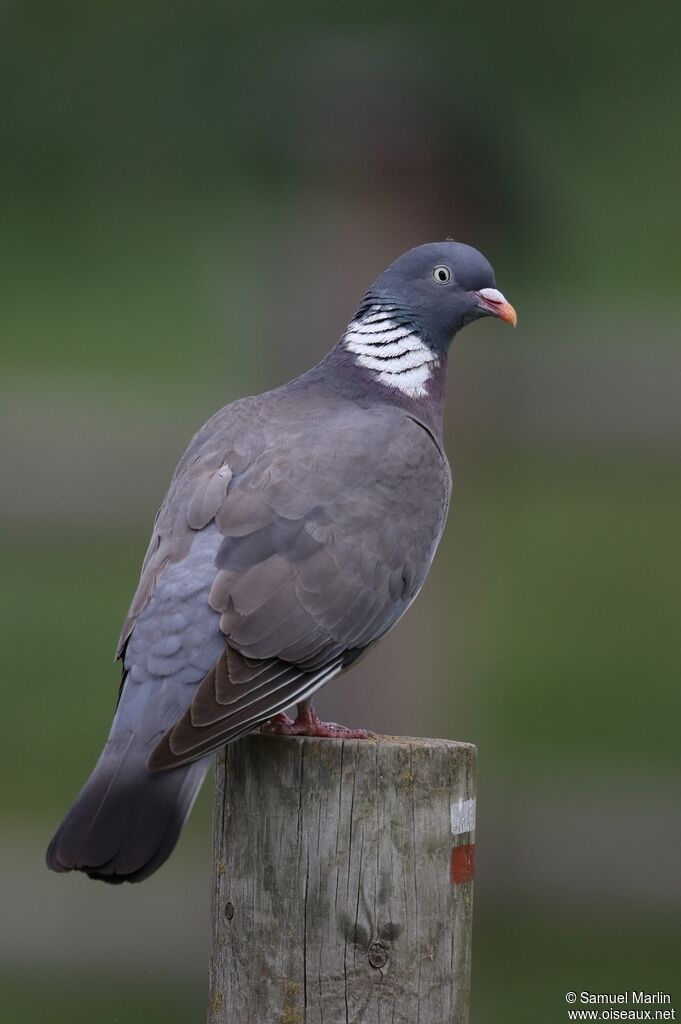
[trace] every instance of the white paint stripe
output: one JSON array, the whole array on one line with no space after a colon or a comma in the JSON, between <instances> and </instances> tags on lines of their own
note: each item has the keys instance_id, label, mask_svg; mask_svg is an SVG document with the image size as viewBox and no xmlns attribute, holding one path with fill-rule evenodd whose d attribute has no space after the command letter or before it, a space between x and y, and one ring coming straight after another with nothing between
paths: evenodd
<instances>
[{"instance_id":1,"label":"white paint stripe","mask_svg":"<svg viewBox=\"0 0 681 1024\"><path fill-rule=\"evenodd\" d=\"M476 802L474 798L468 799L461 799L451 804L451 827L452 835L460 835L460 834L474 831L475 827L476 813Z\"/></svg>"}]
</instances>

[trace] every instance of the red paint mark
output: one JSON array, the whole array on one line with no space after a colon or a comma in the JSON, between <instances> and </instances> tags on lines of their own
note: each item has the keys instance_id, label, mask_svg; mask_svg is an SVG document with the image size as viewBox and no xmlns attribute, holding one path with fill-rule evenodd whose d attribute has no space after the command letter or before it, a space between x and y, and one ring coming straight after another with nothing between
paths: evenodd
<instances>
[{"instance_id":1,"label":"red paint mark","mask_svg":"<svg viewBox=\"0 0 681 1024\"><path fill-rule=\"evenodd\" d=\"M459 883L473 880L475 873L475 844L471 844L452 847L451 862L451 879L452 883Z\"/></svg>"}]
</instances>

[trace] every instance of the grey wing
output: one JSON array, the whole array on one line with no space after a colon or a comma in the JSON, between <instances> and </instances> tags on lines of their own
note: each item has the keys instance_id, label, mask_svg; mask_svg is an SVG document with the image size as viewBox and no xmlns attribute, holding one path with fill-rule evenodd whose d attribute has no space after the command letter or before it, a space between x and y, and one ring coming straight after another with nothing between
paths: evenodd
<instances>
[{"instance_id":1,"label":"grey wing","mask_svg":"<svg viewBox=\"0 0 681 1024\"><path fill-rule=\"evenodd\" d=\"M215 568L208 602L227 644L197 689L190 706L156 746L149 760L150 769L166 768L186 763L245 733L296 701L306 698L389 630L405 611L423 583L443 528L449 496L449 473L440 451L423 428L400 412L354 410L331 423L309 423L295 436L289 431L261 440L260 449L252 448L249 464L233 476L221 495L218 485L203 514L214 516Z\"/></svg>"},{"instance_id":2,"label":"grey wing","mask_svg":"<svg viewBox=\"0 0 681 1024\"><path fill-rule=\"evenodd\" d=\"M245 399L225 407L209 420L193 438L175 470L169 489L156 516L149 545L143 562L140 580L122 627L116 654L118 658L122 657L138 620L154 595L159 580L168 568L187 559L197 533L212 522L224 499L232 477L246 469L254 455L261 451L265 442L261 432L257 430L251 408L257 401Z\"/></svg>"}]
</instances>

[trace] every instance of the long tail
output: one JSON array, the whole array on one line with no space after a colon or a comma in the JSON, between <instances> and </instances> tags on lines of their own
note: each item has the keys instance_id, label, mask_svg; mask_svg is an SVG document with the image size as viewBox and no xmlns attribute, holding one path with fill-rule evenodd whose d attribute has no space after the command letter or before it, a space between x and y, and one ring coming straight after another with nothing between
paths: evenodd
<instances>
[{"instance_id":1,"label":"long tail","mask_svg":"<svg viewBox=\"0 0 681 1024\"><path fill-rule=\"evenodd\" d=\"M48 867L59 872L79 870L94 878L113 883L141 881L154 872L170 855L191 809L212 759L212 755L179 768L151 773L145 765L150 752L163 730L154 738L144 729L140 729L136 713L128 714L126 686L109 738L93 772L57 831L48 848L46 858Z\"/></svg>"}]
</instances>

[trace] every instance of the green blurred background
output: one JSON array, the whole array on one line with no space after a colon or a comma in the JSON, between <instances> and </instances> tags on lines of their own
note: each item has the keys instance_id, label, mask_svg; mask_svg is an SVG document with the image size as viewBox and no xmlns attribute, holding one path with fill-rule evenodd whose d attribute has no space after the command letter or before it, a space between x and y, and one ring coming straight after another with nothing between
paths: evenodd
<instances>
[{"instance_id":1,"label":"green blurred background","mask_svg":"<svg viewBox=\"0 0 681 1024\"><path fill-rule=\"evenodd\" d=\"M679 5L510 5L344 6L342 14L293 5L73 3L4 3L0 12L0 345L0 506L3 620L1 956L2 1018L13 1023L201 1021L205 1013L210 883L210 793L206 789L173 860L144 886L113 889L43 869L43 848L98 754L113 710L119 673L111 658L158 502L189 435L221 404L292 378L330 348L368 283L406 247L451 235L484 249L496 267L498 284L520 312L517 332L484 321L459 336L451 357L446 439L456 481L452 513L429 583L403 625L357 671L320 697L323 712L382 731L444 735L478 743L480 762L472 1023L564 1021L566 990L664 989L680 999L681 909L679 771L681 350L678 344L681 78Z\"/></svg>"}]
</instances>

